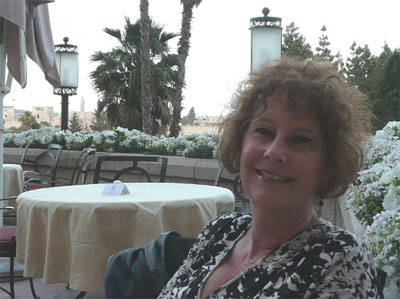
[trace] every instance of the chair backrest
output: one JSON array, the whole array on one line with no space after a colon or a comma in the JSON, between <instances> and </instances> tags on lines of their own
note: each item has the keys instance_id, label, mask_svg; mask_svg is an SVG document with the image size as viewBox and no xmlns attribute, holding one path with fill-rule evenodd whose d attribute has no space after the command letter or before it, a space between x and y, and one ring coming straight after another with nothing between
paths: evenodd
<instances>
[{"instance_id":1,"label":"chair backrest","mask_svg":"<svg viewBox=\"0 0 400 299\"><path fill-rule=\"evenodd\" d=\"M116 156L101 156L97 158L96 166L94 173L93 183L99 183L100 181L107 182L112 182L121 178L122 175L127 174L134 174L146 177L147 182L165 182L166 172L168 162L168 158L164 157L154 156ZM105 162L132 162L131 166L126 167L116 171L114 177L112 178L101 176L100 175L102 164ZM160 171L158 180L153 180L149 172L143 168L138 166L138 162L142 162L161 163Z\"/></svg>"},{"instance_id":2,"label":"chair backrest","mask_svg":"<svg viewBox=\"0 0 400 299\"><path fill-rule=\"evenodd\" d=\"M246 206L250 204L250 200L246 195L242 187L242 184L240 174L237 174L233 179L227 178L222 176L224 169L220 167L217 172L214 182L214 186L220 186L221 182L227 184L231 187L235 197L235 201L240 203Z\"/></svg>"},{"instance_id":3,"label":"chair backrest","mask_svg":"<svg viewBox=\"0 0 400 299\"><path fill-rule=\"evenodd\" d=\"M83 149L77 161L73 170L71 180L71 184L75 184L76 186L79 182L80 177L81 178L80 182L81 184L85 184L86 182L87 176L91 166L94 160L96 152L96 149L90 148L86 148L84 149Z\"/></svg>"},{"instance_id":4,"label":"chair backrest","mask_svg":"<svg viewBox=\"0 0 400 299\"><path fill-rule=\"evenodd\" d=\"M24 165L29 165L33 166L34 164L34 160L30 159L27 155L29 150L32 149L40 149L47 150L48 146L48 144L27 144L25 147L21 157L20 163L21 167Z\"/></svg>"},{"instance_id":5,"label":"chair backrest","mask_svg":"<svg viewBox=\"0 0 400 299\"><path fill-rule=\"evenodd\" d=\"M56 169L61 153L63 149L63 146L58 144L28 144L25 148L21 158L20 164L21 166L28 165L33 166L35 172L39 173L43 177L49 177L54 181L56 174ZM43 149L44 151L37 155L33 160L28 157L28 153L29 149Z\"/></svg>"}]
</instances>

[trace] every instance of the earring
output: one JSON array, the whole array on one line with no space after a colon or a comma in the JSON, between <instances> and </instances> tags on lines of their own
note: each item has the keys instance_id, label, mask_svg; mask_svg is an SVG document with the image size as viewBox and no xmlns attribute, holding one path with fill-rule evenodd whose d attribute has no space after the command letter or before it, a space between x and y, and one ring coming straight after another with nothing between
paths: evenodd
<instances>
[{"instance_id":1,"label":"earring","mask_svg":"<svg viewBox=\"0 0 400 299\"><path fill-rule=\"evenodd\" d=\"M315 204L314 207L315 212L318 217L320 217L322 214L322 207L324 203L323 200L323 198L321 198L318 202L318 204Z\"/></svg>"}]
</instances>

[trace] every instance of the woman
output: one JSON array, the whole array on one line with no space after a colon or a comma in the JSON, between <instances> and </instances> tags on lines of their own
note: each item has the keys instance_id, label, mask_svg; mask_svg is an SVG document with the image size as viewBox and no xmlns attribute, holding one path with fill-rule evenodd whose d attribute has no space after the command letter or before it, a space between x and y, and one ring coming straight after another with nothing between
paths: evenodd
<instances>
[{"instance_id":1,"label":"woman","mask_svg":"<svg viewBox=\"0 0 400 299\"><path fill-rule=\"evenodd\" d=\"M223 132L220 147L220 156L223 166L232 173L240 172L243 188L252 201L252 216L238 213L221 216L208 224L192 247L186 260L160 294L160 298L206 297L211 298L255 298L259 297L278 298L373 298L378 296L375 264L365 245L355 236L317 217L313 209L315 203L325 197L334 198L343 194L363 163L362 140L368 134L369 114L356 90L346 86L328 65L309 62L284 61L272 66L266 66L254 74L244 83L234 99L231 112L222 125Z\"/></svg>"}]
</instances>

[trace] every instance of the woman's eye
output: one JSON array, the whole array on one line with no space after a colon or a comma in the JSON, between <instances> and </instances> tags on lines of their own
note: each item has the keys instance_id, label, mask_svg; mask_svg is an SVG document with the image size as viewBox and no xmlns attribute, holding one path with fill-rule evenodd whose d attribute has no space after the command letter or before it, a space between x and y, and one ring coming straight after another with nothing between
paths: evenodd
<instances>
[{"instance_id":1,"label":"woman's eye","mask_svg":"<svg viewBox=\"0 0 400 299\"><path fill-rule=\"evenodd\" d=\"M264 128L256 128L255 131L256 132L263 135L269 136L273 135L273 132L271 130Z\"/></svg>"},{"instance_id":2,"label":"woman's eye","mask_svg":"<svg viewBox=\"0 0 400 299\"><path fill-rule=\"evenodd\" d=\"M304 136L295 136L292 138L292 142L293 141L299 144L312 144L312 142L311 138Z\"/></svg>"}]
</instances>

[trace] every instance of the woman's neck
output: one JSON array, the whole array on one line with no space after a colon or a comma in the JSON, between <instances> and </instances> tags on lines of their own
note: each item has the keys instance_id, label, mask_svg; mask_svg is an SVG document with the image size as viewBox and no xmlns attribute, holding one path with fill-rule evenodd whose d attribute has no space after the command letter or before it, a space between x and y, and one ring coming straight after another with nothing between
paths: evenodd
<instances>
[{"instance_id":1,"label":"woman's neck","mask_svg":"<svg viewBox=\"0 0 400 299\"><path fill-rule=\"evenodd\" d=\"M250 260L257 259L258 256L262 256L268 254L301 231L305 228L318 223L318 218L312 208L299 211L280 213L265 213L265 211L258 213L256 209L253 212L253 216L251 228L249 230L246 234L245 238L248 245L248 259Z\"/></svg>"}]
</instances>

